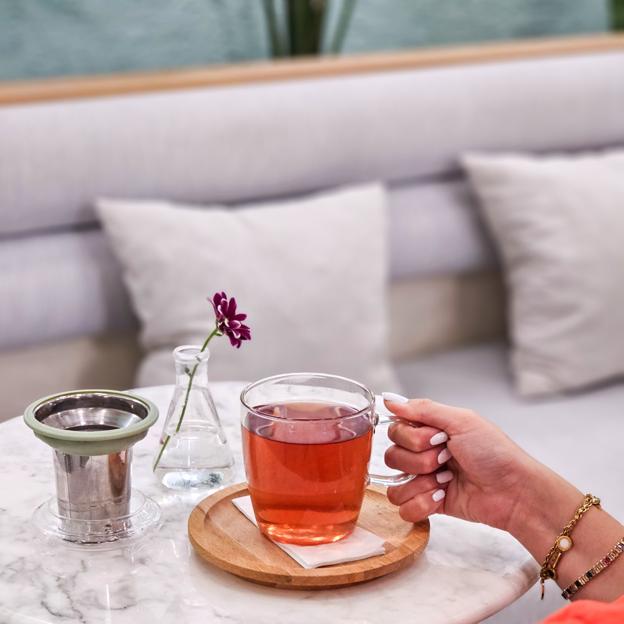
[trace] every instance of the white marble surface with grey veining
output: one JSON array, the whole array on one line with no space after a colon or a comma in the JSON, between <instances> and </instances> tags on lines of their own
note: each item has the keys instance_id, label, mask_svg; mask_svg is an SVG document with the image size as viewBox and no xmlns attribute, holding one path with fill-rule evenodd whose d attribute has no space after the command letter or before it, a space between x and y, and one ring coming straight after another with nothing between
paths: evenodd
<instances>
[{"instance_id":1,"label":"white marble surface with grey veining","mask_svg":"<svg viewBox=\"0 0 624 624\"><path fill-rule=\"evenodd\" d=\"M255 585L220 571L201 561L193 552L187 538L186 520L199 495L184 497L163 490L152 475L150 465L157 443L160 422L134 450L133 484L162 505L163 525L131 549L106 552L86 552L41 540L29 521L34 508L55 492L51 450L36 438L18 417L0 426L0 624L86 623L91 624L215 623L242 624L307 624L315 618L334 624L369 624L392 621L437 624L477 622L518 598L536 581L537 567L523 548L508 535L493 529L440 516L432 517L431 540L423 556L405 570L359 586L321 592L278 590ZM240 449L238 394L241 383L214 383L213 394L237 460L236 480L244 480ZM144 389L140 393L155 401L164 414L171 392L171 387ZM378 465L382 448L376 451Z\"/></svg>"}]
</instances>

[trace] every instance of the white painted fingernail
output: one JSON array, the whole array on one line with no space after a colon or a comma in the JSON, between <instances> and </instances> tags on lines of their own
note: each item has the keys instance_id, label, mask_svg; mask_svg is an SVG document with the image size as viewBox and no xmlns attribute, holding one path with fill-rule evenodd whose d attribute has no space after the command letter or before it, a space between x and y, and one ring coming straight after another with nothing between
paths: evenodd
<instances>
[{"instance_id":1,"label":"white painted fingernail","mask_svg":"<svg viewBox=\"0 0 624 624\"><path fill-rule=\"evenodd\" d=\"M390 392L383 392L382 395L384 401L391 403L396 403L403 404L408 403L409 399L399 394Z\"/></svg>"},{"instance_id":2,"label":"white painted fingernail","mask_svg":"<svg viewBox=\"0 0 624 624\"><path fill-rule=\"evenodd\" d=\"M433 446L441 444L447 441L448 440L448 436L445 432L441 431L443 432L439 432L432 436L430 440L430 444Z\"/></svg>"},{"instance_id":3,"label":"white painted fingernail","mask_svg":"<svg viewBox=\"0 0 624 624\"><path fill-rule=\"evenodd\" d=\"M447 448L446 448L442 450L438 456L438 464L442 464L448 461L452 456L450 452Z\"/></svg>"},{"instance_id":4,"label":"white painted fingernail","mask_svg":"<svg viewBox=\"0 0 624 624\"><path fill-rule=\"evenodd\" d=\"M442 484L450 482L454 477L454 476L453 472L449 470L445 470L438 473L436 473L436 479L438 483Z\"/></svg>"},{"instance_id":5,"label":"white painted fingernail","mask_svg":"<svg viewBox=\"0 0 624 624\"><path fill-rule=\"evenodd\" d=\"M434 502L438 502L445 498L446 492L442 489L438 489L440 490L437 490L433 493L432 498Z\"/></svg>"}]
</instances>

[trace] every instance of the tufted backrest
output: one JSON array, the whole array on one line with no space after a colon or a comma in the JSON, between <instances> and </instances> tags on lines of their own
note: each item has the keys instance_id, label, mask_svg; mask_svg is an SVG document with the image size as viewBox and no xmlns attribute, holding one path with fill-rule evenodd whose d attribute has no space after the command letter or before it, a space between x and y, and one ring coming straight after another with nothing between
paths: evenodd
<instances>
[{"instance_id":1,"label":"tufted backrest","mask_svg":"<svg viewBox=\"0 0 624 624\"><path fill-rule=\"evenodd\" d=\"M92 205L97 196L159 198L207 204L225 204L296 195L362 181L384 180L390 187L392 278L467 272L493 265L494 256L458 167L458 159L465 151L562 151L599 148L624 143L624 51L597 54L353 75L348 77L288 81L105 98L0 107L0 301L0 327L12 327L0 335L0 348L131 325L132 317L116 265L96 226Z\"/></svg>"}]
</instances>

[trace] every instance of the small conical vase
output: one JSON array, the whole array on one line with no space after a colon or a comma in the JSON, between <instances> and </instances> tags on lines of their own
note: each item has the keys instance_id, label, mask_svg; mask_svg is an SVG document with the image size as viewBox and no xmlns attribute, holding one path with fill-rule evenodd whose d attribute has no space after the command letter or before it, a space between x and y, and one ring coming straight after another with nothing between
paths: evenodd
<instances>
[{"instance_id":1,"label":"small conical vase","mask_svg":"<svg viewBox=\"0 0 624 624\"><path fill-rule=\"evenodd\" d=\"M165 487L177 490L212 489L225 485L232 480L234 460L226 439L208 384L208 367L209 353L207 349L202 352L198 346L186 345L175 348L173 352L176 375L176 385L164 425L156 455L154 472Z\"/></svg>"}]
</instances>

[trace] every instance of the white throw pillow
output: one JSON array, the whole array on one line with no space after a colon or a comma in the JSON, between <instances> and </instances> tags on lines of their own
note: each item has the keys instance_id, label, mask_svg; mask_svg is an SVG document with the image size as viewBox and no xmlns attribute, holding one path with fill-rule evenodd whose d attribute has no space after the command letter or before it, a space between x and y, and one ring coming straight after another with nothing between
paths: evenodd
<instances>
[{"instance_id":1,"label":"white throw pillow","mask_svg":"<svg viewBox=\"0 0 624 624\"><path fill-rule=\"evenodd\" d=\"M148 353L139 372L137 383L142 386L173 382L174 376L171 349L180 344L200 344L213 326L213 310L206 298L220 290L237 299L239 311L247 313L253 339L234 350L225 337L212 340L210 374L213 380L252 380L279 373L295 371L331 372L360 380L376 391L398 387L387 356L386 259L386 200L383 186L375 184L289 201L230 209L175 205L159 201L99 200L96 209L121 264L137 315L142 323L142 342Z\"/></svg>"},{"instance_id":2,"label":"white throw pillow","mask_svg":"<svg viewBox=\"0 0 624 624\"><path fill-rule=\"evenodd\" d=\"M624 374L624 153L616 151L565 157L545 157L468 155L463 162L503 259L510 300L510 326L513 346L512 363L519 391L528 396L579 388Z\"/></svg>"}]
</instances>

